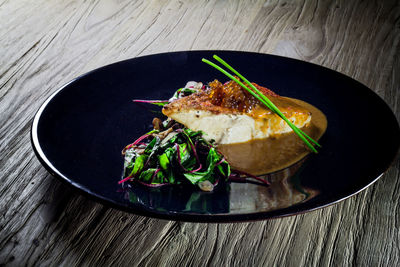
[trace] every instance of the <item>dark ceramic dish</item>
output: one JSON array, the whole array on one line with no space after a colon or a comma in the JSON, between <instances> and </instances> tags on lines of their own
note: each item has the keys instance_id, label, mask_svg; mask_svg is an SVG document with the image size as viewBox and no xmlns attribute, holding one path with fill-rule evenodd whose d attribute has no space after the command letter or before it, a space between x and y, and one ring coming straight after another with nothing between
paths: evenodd
<instances>
[{"instance_id":1,"label":"dark ceramic dish","mask_svg":"<svg viewBox=\"0 0 400 267\"><path fill-rule=\"evenodd\" d=\"M317 65L283 57L254 53L227 51L191 51L159 54L136 58L109 65L90 72L72 81L53 94L41 107L34 118L31 134L34 151L41 162L49 172L105 204L136 214L172 220L212 222L227 222L266 219L292 215L327 206L356 194L376 181L388 168L398 151L400 131L396 118L383 100L364 85L342 74ZM288 170L281 172L271 188L249 183L235 183L222 185L211 193L199 192L196 188L168 187L153 189L139 186L124 191L117 183L121 178L123 163L121 152L122 148L151 128L153 113L134 103L131 99L168 99L175 90L191 80L206 82L216 79L226 80L224 76L209 66L201 62L202 57L211 59L214 52L226 60L250 80L272 89L281 95L301 99L316 106L325 113L328 119L328 129L320 141L323 147L318 154L309 156L302 166L294 166L295 175L288 180Z\"/></svg>"}]
</instances>

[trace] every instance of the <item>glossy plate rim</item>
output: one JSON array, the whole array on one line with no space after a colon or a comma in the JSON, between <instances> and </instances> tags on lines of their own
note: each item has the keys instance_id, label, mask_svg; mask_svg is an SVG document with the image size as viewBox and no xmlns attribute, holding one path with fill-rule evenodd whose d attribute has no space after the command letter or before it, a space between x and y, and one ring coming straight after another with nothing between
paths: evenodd
<instances>
[{"instance_id":1,"label":"glossy plate rim","mask_svg":"<svg viewBox=\"0 0 400 267\"><path fill-rule=\"evenodd\" d=\"M303 210L279 213L270 215L271 211L236 214L203 214L174 212L160 213L150 209L124 206L113 200L106 198L100 194L93 192L88 188L76 182L62 174L51 162L47 157L41 147L38 136L38 129L39 121L48 104L61 92L67 88L71 84L91 74L109 67L140 58L169 54L181 53L224 52L244 53L270 56L283 59L284 60L295 61L315 66L344 76L360 84L369 90L377 97L384 102L389 109L393 112L390 106L374 91L360 82L347 75L332 69L310 62L283 56L256 52L233 50L186 50L182 51L164 52L136 57L114 62L89 71L67 82L54 92L41 104L32 121L30 137L33 150L36 156L40 162L50 174L78 191L87 197L104 205L126 212L137 215L160 219L187 222L214 223L226 223L243 222L264 220L280 218L302 214L321 209L341 202L363 191L380 179L383 175L391 166L398 156L400 150L398 145L397 152L390 162L387 163L385 168L375 179L356 191L348 195L340 197L334 201ZM278 211L283 211L288 208L278 209ZM400 130L398 122L396 127Z\"/></svg>"}]
</instances>

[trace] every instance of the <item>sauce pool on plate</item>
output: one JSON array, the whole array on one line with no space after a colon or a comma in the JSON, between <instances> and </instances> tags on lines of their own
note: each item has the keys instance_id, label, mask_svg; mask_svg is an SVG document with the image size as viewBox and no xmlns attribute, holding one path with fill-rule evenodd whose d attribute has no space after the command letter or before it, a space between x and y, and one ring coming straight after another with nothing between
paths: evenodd
<instances>
[{"instance_id":1,"label":"sauce pool on plate","mask_svg":"<svg viewBox=\"0 0 400 267\"><path fill-rule=\"evenodd\" d=\"M226 158L232 168L256 175L266 174L278 171L287 168L302 159L311 152L303 142L293 131L289 133L281 134L271 138L251 140L252 141L233 144L219 144L218 149ZM285 97L281 97L292 101L310 111L312 115L309 125L302 128L303 131L315 140L319 140L326 130L327 126L327 120L325 115L317 108L312 105L301 100Z\"/></svg>"}]
</instances>

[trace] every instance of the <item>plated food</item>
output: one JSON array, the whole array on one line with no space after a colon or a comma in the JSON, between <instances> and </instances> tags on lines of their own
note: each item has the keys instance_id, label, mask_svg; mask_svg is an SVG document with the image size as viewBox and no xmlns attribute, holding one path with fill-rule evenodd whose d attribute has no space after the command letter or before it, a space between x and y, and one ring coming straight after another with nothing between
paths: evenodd
<instances>
[{"instance_id":1,"label":"plated food","mask_svg":"<svg viewBox=\"0 0 400 267\"><path fill-rule=\"evenodd\" d=\"M168 118L163 121L154 117L153 124L154 129L124 148L123 153L125 159L124 168L124 178L118 183L135 182L152 187L157 187L172 184L181 184L190 183L197 186L204 191L211 191L221 181L254 179L268 185L268 181L257 176L285 168L301 159L311 151L317 152L314 146L320 146L315 140L320 138L327 126L326 117L316 108L302 101L280 96L265 87L250 82L219 57L213 57L238 76L233 76L207 60L202 60L218 69L232 79L224 83L215 80L205 85L200 82L189 82L182 88L178 89L169 100L134 100L134 102L150 103L162 106L162 112Z\"/></svg>"},{"instance_id":2,"label":"plated food","mask_svg":"<svg viewBox=\"0 0 400 267\"><path fill-rule=\"evenodd\" d=\"M271 191L275 192L275 183L281 183L281 176L274 180L271 176L277 174L286 174L293 166L267 175L271 186L261 186L250 180L243 183L237 182L219 183L211 193L202 191L188 181L183 185L177 185L149 188L134 182L125 182L123 188L118 183L122 170L121 149L152 129L150 125L155 115L154 111L161 115L161 107L145 104L132 104L131 99L168 99L177 88L192 80L208 82L216 78L223 82L231 78L225 79L198 59L211 57L216 51L181 51L135 58L103 67L79 77L61 88L45 101L35 116L31 129L32 146L39 160L51 174L104 204L137 214L171 220L221 222L246 221L282 217L312 210L336 203L363 190L379 179L395 158L399 145L399 127L395 116L389 106L369 88L345 75L317 65L298 60L271 55L236 51L218 51L218 55L231 61L252 81L272 89L279 95L301 99L320 108L329 120L329 126L319 142L323 147L318 149L318 154L311 153L296 133L279 135L293 138L308 155L298 171L287 181L296 186L295 177L301 182L301 187L317 190L318 194L310 200L306 199L294 205L295 201L286 208L280 205L272 211L267 210L265 200L270 201ZM231 170L235 170L235 161L257 165L255 154L263 139L228 145L233 151L233 158L218 144L218 149L229 163ZM310 131L316 117L316 112L312 111L310 124L300 129L315 140L319 140ZM137 203L129 202L121 192L131 191L139 198ZM363 109L363 116L358 116L361 107L373 106L373 109ZM261 153L260 165L270 153ZM379 127L371 127L371 120L379 122ZM274 198L279 202L280 194L276 194ZM272 142L277 146L282 142ZM256 174L254 167L250 173ZM183 68L183 64L191 68Z\"/></svg>"}]
</instances>

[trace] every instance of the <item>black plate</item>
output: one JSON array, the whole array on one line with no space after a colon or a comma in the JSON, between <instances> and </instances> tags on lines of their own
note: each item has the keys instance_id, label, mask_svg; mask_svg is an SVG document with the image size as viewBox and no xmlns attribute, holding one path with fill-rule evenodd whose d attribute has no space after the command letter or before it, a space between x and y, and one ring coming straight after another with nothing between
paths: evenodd
<instances>
[{"instance_id":1,"label":"black plate","mask_svg":"<svg viewBox=\"0 0 400 267\"><path fill-rule=\"evenodd\" d=\"M255 53L226 51L191 51L159 54L136 58L109 65L90 72L70 82L55 93L44 103L35 116L32 127L32 141L34 150L40 161L51 174L64 180L106 204L132 213L173 220L218 222L225 221L241 221L272 218L291 215L316 209L335 203L363 190L377 180L390 165L398 151L400 131L396 118L383 100L364 85L342 74L317 65L282 57ZM121 179L123 160L120 152L123 147L151 128L151 121L155 114L132 102L131 99L168 99L175 90L191 80L207 82L216 78L226 80L224 76L209 66L201 62L202 57L210 59L215 52L251 80L272 89L281 95L301 99L314 105L323 111L328 119L328 130L320 141L323 147L318 155L311 155L295 176L288 180L278 182L270 189L258 185L233 183L221 186L212 193L204 193L192 188L167 187L160 189L151 189L139 186L124 192L116 182Z\"/></svg>"}]
</instances>

